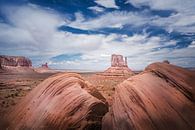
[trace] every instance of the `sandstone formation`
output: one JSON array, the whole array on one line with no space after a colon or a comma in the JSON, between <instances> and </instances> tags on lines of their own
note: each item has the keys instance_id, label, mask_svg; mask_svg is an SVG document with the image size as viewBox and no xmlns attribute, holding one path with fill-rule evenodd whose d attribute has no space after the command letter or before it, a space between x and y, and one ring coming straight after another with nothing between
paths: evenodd
<instances>
[{"instance_id":1,"label":"sandstone formation","mask_svg":"<svg viewBox=\"0 0 195 130\"><path fill-rule=\"evenodd\" d=\"M171 64L170 63L168 60L164 60L163 63Z\"/></svg>"},{"instance_id":2,"label":"sandstone formation","mask_svg":"<svg viewBox=\"0 0 195 130\"><path fill-rule=\"evenodd\" d=\"M43 63L41 67L44 68L49 68L47 62L44 64Z\"/></svg>"},{"instance_id":3,"label":"sandstone formation","mask_svg":"<svg viewBox=\"0 0 195 130\"><path fill-rule=\"evenodd\" d=\"M19 56L7 56L1 55L0 58L0 65L3 66L10 66L15 67L19 66L24 67L31 67L32 65L32 64L31 60L25 57Z\"/></svg>"},{"instance_id":4,"label":"sandstone formation","mask_svg":"<svg viewBox=\"0 0 195 130\"><path fill-rule=\"evenodd\" d=\"M119 55L113 54L111 58L111 67L127 67L127 57L125 57L125 62L124 59L122 55Z\"/></svg>"},{"instance_id":5,"label":"sandstone formation","mask_svg":"<svg viewBox=\"0 0 195 130\"><path fill-rule=\"evenodd\" d=\"M102 74L106 75L117 76L123 75L121 76L126 75L133 75L133 72L128 68L127 61L127 57L125 57L125 61L122 55L119 55L113 54L111 58L111 67L110 67Z\"/></svg>"},{"instance_id":6,"label":"sandstone formation","mask_svg":"<svg viewBox=\"0 0 195 130\"><path fill-rule=\"evenodd\" d=\"M148 130L164 130L168 129L183 130L194 130L195 128L195 73L186 69L169 64L165 63L155 63L148 66L145 71L135 76L131 77L116 87L112 106L109 112L104 116L103 121L102 130L129 130L133 129Z\"/></svg>"},{"instance_id":7,"label":"sandstone formation","mask_svg":"<svg viewBox=\"0 0 195 130\"><path fill-rule=\"evenodd\" d=\"M9 115L7 120L8 122L8 129L58 129L90 129L101 129L101 121L104 114L108 111L108 107L104 97L92 86L86 81L81 78L80 75L71 73L63 73L52 76L45 80L34 89L14 108L12 110Z\"/></svg>"},{"instance_id":8,"label":"sandstone formation","mask_svg":"<svg viewBox=\"0 0 195 130\"><path fill-rule=\"evenodd\" d=\"M0 58L0 72L16 73L34 73L34 70L32 68L32 64L31 60L25 57L21 56L9 56L1 55Z\"/></svg>"},{"instance_id":9,"label":"sandstone formation","mask_svg":"<svg viewBox=\"0 0 195 130\"><path fill-rule=\"evenodd\" d=\"M42 64L41 67L35 68L34 67L34 71L36 71L38 73L56 73L61 72L63 71L51 69L46 62L45 64L44 64Z\"/></svg>"}]
</instances>

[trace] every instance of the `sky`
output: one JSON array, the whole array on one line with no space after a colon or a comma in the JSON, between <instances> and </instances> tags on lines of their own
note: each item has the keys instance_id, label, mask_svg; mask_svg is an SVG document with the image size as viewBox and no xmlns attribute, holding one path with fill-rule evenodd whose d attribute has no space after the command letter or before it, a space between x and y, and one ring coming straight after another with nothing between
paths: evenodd
<instances>
[{"instance_id":1,"label":"sky","mask_svg":"<svg viewBox=\"0 0 195 130\"><path fill-rule=\"evenodd\" d=\"M195 0L110 0L0 0L0 55L7 55L26 56L32 60L33 66L37 67L46 62L47 62L51 68L62 69L94 70L95 71L104 70L110 66L111 54L120 54L128 58L128 66L133 70L139 70L143 69L148 65L154 62L160 62L164 60L168 60L173 64L184 67L195 67Z\"/></svg>"}]
</instances>

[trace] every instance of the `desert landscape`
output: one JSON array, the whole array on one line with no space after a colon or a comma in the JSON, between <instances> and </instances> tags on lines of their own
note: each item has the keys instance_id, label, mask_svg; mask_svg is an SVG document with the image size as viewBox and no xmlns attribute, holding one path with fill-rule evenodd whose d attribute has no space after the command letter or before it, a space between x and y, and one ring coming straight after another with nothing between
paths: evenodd
<instances>
[{"instance_id":1,"label":"desert landscape","mask_svg":"<svg viewBox=\"0 0 195 130\"><path fill-rule=\"evenodd\" d=\"M0 130L195 130L195 0L102 0L0 0Z\"/></svg>"},{"instance_id":2,"label":"desert landscape","mask_svg":"<svg viewBox=\"0 0 195 130\"><path fill-rule=\"evenodd\" d=\"M195 72L171 64L167 61L152 64L147 67L141 72L133 72L128 66L126 57L125 61L122 55L112 54L111 59L111 66L103 72L76 72L60 72L50 69L46 63L37 68L32 67L32 63L28 58L12 56L1 56L0 91L0 99L1 107L0 111L1 119L0 127L3 129L82 129L97 130L101 129L105 130L110 129L114 130L145 129L151 130L154 129L193 129L195 128L194 120L195 108L194 100L195 88Z\"/></svg>"}]
</instances>

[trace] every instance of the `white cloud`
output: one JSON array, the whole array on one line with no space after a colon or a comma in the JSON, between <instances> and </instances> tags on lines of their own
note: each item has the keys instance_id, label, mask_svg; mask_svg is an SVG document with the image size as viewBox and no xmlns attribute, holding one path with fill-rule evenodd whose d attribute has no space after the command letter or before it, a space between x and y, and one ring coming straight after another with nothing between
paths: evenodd
<instances>
[{"instance_id":1,"label":"white cloud","mask_svg":"<svg viewBox=\"0 0 195 130\"><path fill-rule=\"evenodd\" d=\"M176 41L171 41L163 37L158 37L156 36L150 37L146 34L135 35L131 36L116 34L102 35L104 34L75 34L68 32L62 32L57 29L64 21L65 17L49 9L43 9L38 6L32 5L27 6L11 7L2 11L5 15L10 24L0 23L0 52L4 54L17 55L22 55L32 57L34 64L39 64L42 62L49 61L50 58L61 54L69 54L80 53L82 54L81 59L77 59L73 61L48 62L53 66L69 69L102 70L110 65L110 54L117 53L129 57L129 66L134 69L139 69L143 68L148 64L152 62L160 61L167 59L176 64L181 65L193 65L191 57L195 55L192 47L180 49L170 49L165 47L171 45L175 45ZM126 24L134 24L138 26L149 20L134 13L122 12L112 12L90 20L86 20L81 13L76 13L77 20L69 25L86 29L93 29L105 27L120 27ZM190 57L182 61L176 57ZM193 46L194 43L190 44ZM113 17L116 19L111 19Z\"/></svg>"},{"instance_id":2,"label":"white cloud","mask_svg":"<svg viewBox=\"0 0 195 130\"><path fill-rule=\"evenodd\" d=\"M151 24L157 25L163 27L164 27L169 31L174 31L188 33L194 33L195 31L195 1L193 0L184 0L186 1L180 0L165 0L167 1L161 0L127 0L127 3L130 3L136 7L139 7L145 5L149 6L151 9L160 10L171 10L176 12L176 14L172 14L172 16L168 17L160 18L162 17L157 17Z\"/></svg>"},{"instance_id":3,"label":"white cloud","mask_svg":"<svg viewBox=\"0 0 195 130\"><path fill-rule=\"evenodd\" d=\"M187 47L191 48L195 48L195 41L192 41L190 45Z\"/></svg>"},{"instance_id":4,"label":"white cloud","mask_svg":"<svg viewBox=\"0 0 195 130\"><path fill-rule=\"evenodd\" d=\"M137 13L122 11L112 11L114 12L107 13L96 18L92 19L84 20L81 22L80 17L77 17L77 15L75 15L76 19L75 21L67 23L65 23L69 25L68 26L72 27L86 30L106 28L106 27L111 28L120 28L124 26L125 25L130 25L139 26L144 24L153 19L151 18L149 18L143 15L141 15Z\"/></svg>"},{"instance_id":5,"label":"white cloud","mask_svg":"<svg viewBox=\"0 0 195 130\"><path fill-rule=\"evenodd\" d=\"M102 6L106 8L115 8L117 9L120 8L116 5L115 0L95 0L95 1L97 4Z\"/></svg>"},{"instance_id":6,"label":"white cloud","mask_svg":"<svg viewBox=\"0 0 195 130\"><path fill-rule=\"evenodd\" d=\"M127 3L130 3L137 7L144 6L142 5L147 5L151 7L152 9L163 10L175 10L181 12L179 11L184 12L191 10L189 11L195 10L194 7L195 7L193 3L194 3L194 0L185 0L187 1L179 0L170 0L166 1L160 0L127 0Z\"/></svg>"},{"instance_id":7,"label":"white cloud","mask_svg":"<svg viewBox=\"0 0 195 130\"><path fill-rule=\"evenodd\" d=\"M97 6L92 6L94 7L88 7L88 9L89 9L95 12L95 13L98 12L103 12L105 9L101 7Z\"/></svg>"}]
</instances>

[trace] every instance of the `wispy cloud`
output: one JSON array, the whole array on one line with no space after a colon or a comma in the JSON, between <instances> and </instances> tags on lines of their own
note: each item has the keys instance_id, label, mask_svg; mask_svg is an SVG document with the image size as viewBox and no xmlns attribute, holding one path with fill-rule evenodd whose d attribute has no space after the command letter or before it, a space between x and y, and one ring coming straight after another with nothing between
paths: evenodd
<instances>
[{"instance_id":1,"label":"wispy cloud","mask_svg":"<svg viewBox=\"0 0 195 130\"><path fill-rule=\"evenodd\" d=\"M95 1L97 4L102 6L106 8L118 8L116 9L120 8L116 5L115 0L95 0Z\"/></svg>"},{"instance_id":2,"label":"wispy cloud","mask_svg":"<svg viewBox=\"0 0 195 130\"><path fill-rule=\"evenodd\" d=\"M147 23L153 18L142 15L141 15L137 13L122 11L113 11L100 16L96 18L90 19L81 20L81 19L80 15L82 15L81 13L79 16L76 14L75 13L76 20L68 23L68 26L81 29L87 29L91 30L93 29L110 28L121 28L125 25L130 25L139 26Z\"/></svg>"},{"instance_id":3,"label":"wispy cloud","mask_svg":"<svg viewBox=\"0 0 195 130\"><path fill-rule=\"evenodd\" d=\"M88 9L89 9L95 12L95 13L102 12L106 9L103 8L98 6L91 6L93 7L88 7Z\"/></svg>"}]
</instances>

